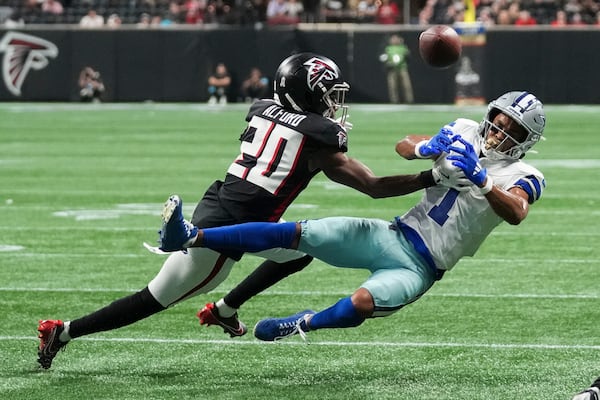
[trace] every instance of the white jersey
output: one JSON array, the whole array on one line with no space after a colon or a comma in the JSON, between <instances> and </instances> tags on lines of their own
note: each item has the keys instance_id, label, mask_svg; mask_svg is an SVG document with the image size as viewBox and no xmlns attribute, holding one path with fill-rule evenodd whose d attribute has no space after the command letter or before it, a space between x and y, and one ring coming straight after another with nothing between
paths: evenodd
<instances>
[{"instance_id":1,"label":"white jersey","mask_svg":"<svg viewBox=\"0 0 600 400\"><path fill-rule=\"evenodd\" d=\"M462 192L439 185L426 189L423 197L418 204L401 217L401 222L409 226L419 233L430 252L437 267L443 270L449 270L464 256L472 256L493 229L503 221L493 210L487 200L473 184L472 190ZM528 192L530 204L539 199L545 186L543 174L535 168L519 160L507 159L495 160L482 157L479 162L487 170L488 176L492 177L494 184L506 190L517 186ZM478 134L479 123L466 119L459 119L450 125L453 132L458 134L473 145L476 153L480 153L482 142ZM435 163L446 162L444 153Z\"/></svg>"}]
</instances>

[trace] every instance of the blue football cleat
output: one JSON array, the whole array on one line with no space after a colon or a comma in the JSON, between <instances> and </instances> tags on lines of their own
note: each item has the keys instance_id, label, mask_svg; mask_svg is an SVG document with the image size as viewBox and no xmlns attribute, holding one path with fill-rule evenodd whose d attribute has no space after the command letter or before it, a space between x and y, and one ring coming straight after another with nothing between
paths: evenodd
<instances>
[{"instance_id":1,"label":"blue football cleat","mask_svg":"<svg viewBox=\"0 0 600 400\"><path fill-rule=\"evenodd\" d=\"M183 217L182 202L178 195L171 195L163 207L162 216L163 225L159 233L159 249L165 252L172 252L184 250L192 244L196 237L199 229L187 221Z\"/></svg>"},{"instance_id":2,"label":"blue football cleat","mask_svg":"<svg viewBox=\"0 0 600 400\"><path fill-rule=\"evenodd\" d=\"M307 319L314 315L316 311L310 310L305 310L288 317L280 318L270 318L259 321L254 328L254 334L257 339L264 341L275 341L298 334L306 341L306 333L309 329L307 325Z\"/></svg>"}]
</instances>

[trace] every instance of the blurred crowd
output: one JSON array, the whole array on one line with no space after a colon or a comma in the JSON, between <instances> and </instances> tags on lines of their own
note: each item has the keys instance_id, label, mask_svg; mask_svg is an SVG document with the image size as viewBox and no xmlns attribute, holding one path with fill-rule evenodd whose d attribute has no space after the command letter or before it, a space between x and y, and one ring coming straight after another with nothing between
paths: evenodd
<instances>
[{"instance_id":1,"label":"blurred crowd","mask_svg":"<svg viewBox=\"0 0 600 400\"><path fill-rule=\"evenodd\" d=\"M476 20L487 26L500 25L528 26L535 25L566 26L589 25L600 25L600 1L594 0L523 0L519 1L503 0L479 0L474 2L476 13ZM427 0L419 12L417 23L424 24L450 24L464 21L467 7L463 1L441 0Z\"/></svg>"},{"instance_id":2,"label":"blurred crowd","mask_svg":"<svg viewBox=\"0 0 600 400\"><path fill-rule=\"evenodd\" d=\"M260 27L267 25L291 25L299 23L336 22L386 24L451 24L464 21L470 10L475 10L474 18L486 25L512 25L521 26L532 25L569 26L600 25L600 0L377 0L0 0L0 21L5 27L14 28L29 24L78 24L83 27L96 28L104 27L115 28L124 24L145 27L204 24L250 26Z\"/></svg>"}]
</instances>

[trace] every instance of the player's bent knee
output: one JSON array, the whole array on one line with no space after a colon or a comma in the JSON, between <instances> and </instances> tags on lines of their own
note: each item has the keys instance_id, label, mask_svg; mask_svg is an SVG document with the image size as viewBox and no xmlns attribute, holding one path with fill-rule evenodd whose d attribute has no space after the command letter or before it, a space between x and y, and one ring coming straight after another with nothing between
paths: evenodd
<instances>
[{"instance_id":1,"label":"player's bent knee","mask_svg":"<svg viewBox=\"0 0 600 400\"><path fill-rule=\"evenodd\" d=\"M374 311L374 300L371 294L367 289L363 288L357 289L351 297L352 303L358 314L364 318L368 318L371 317Z\"/></svg>"},{"instance_id":2,"label":"player's bent knee","mask_svg":"<svg viewBox=\"0 0 600 400\"><path fill-rule=\"evenodd\" d=\"M291 273L295 273L300 271L310 264L312 262L313 258L313 257L309 255L306 255L298 259L290 261L286 263L287 270Z\"/></svg>"},{"instance_id":3,"label":"player's bent knee","mask_svg":"<svg viewBox=\"0 0 600 400\"><path fill-rule=\"evenodd\" d=\"M188 250L187 254L180 252L172 253L166 260L158 274L148 285L150 292L159 303L166 308L196 295L210 292L227 278L235 261L217 252L203 248L193 248Z\"/></svg>"}]
</instances>

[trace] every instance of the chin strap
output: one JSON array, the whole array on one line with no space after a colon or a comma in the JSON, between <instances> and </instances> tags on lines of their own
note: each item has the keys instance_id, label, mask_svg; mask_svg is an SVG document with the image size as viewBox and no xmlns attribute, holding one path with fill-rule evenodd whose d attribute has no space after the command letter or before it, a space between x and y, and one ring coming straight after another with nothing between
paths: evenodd
<instances>
[{"instance_id":1,"label":"chin strap","mask_svg":"<svg viewBox=\"0 0 600 400\"><path fill-rule=\"evenodd\" d=\"M299 106L298 105L288 93L285 93L284 95L286 99L290 104L295 111L301 112L303 111L301 107Z\"/></svg>"}]
</instances>

